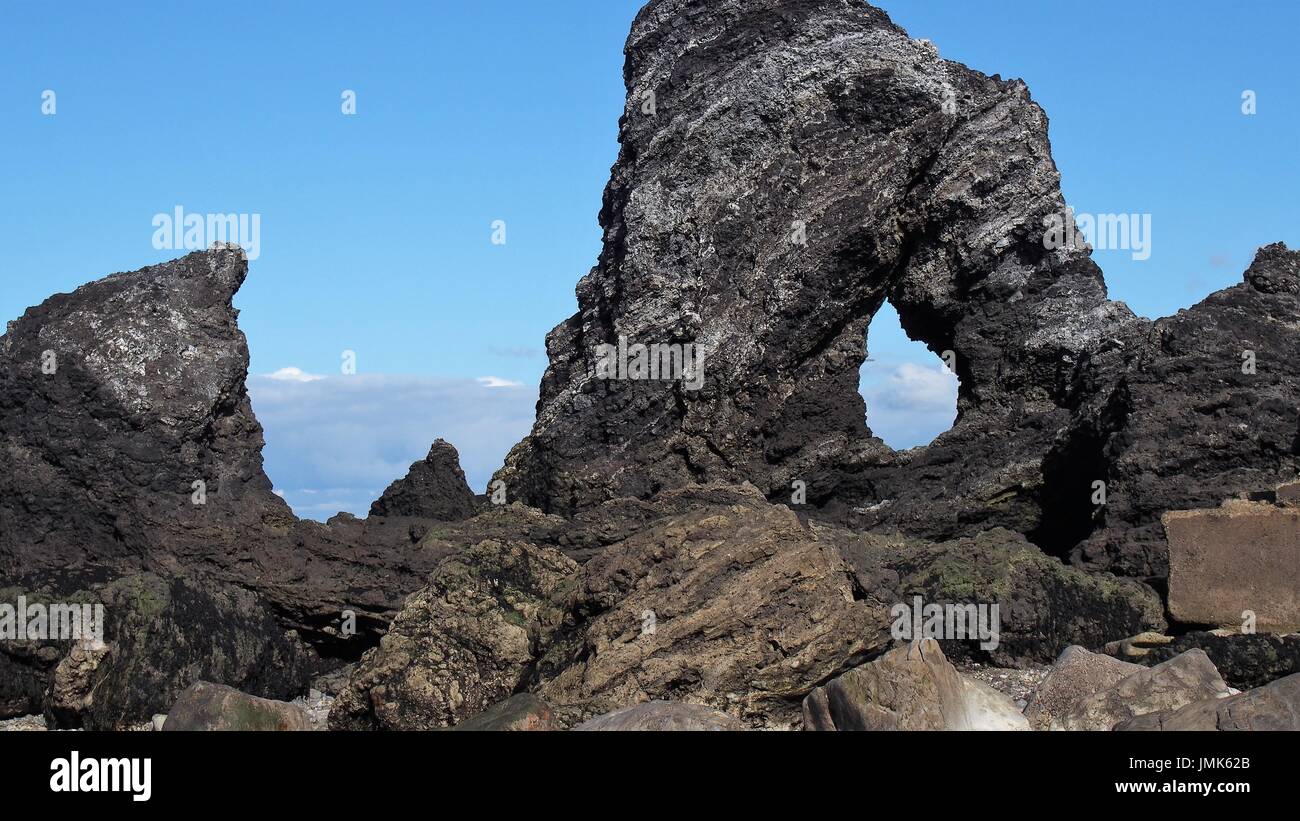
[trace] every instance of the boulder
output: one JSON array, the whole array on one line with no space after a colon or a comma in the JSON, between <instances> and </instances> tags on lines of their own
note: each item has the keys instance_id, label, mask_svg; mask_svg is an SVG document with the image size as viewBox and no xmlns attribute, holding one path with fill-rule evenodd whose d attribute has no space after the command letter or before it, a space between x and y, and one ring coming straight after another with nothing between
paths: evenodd
<instances>
[{"instance_id":1,"label":"boulder","mask_svg":"<svg viewBox=\"0 0 1300 821\"><path fill-rule=\"evenodd\" d=\"M426 458L412 465L406 477L393 482L372 505L369 512L371 516L393 516L416 517L441 521L457 521L473 517L476 507L476 497L468 485L459 463L459 455L453 446L439 438L433 443Z\"/></svg>"},{"instance_id":2,"label":"boulder","mask_svg":"<svg viewBox=\"0 0 1300 821\"><path fill-rule=\"evenodd\" d=\"M728 505L706 488L713 501L687 513L670 516L599 553L585 563L564 605L570 617L538 661L536 691L570 724L634 703L657 700L700 704L720 709L754 727L776 728L798 726L798 701L816 685L862 662L888 643L889 612L877 604L862 600L851 570L832 541L821 539L787 508L770 505L753 486L727 491ZM669 497L692 493L674 490Z\"/></svg>"},{"instance_id":3,"label":"boulder","mask_svg":"<svg viewBox=\"0 0 1300 821\"><path fill-rule=\"evenodd\" d=\"M519 693L479 714L455 725L451 730L458 731L545 731L554 729L554 717L550 706L540 699L530 693Z\"/></svg>"},{"instance_id":4,"label":"boulder","mask_svg":"<svg viewBox=\"0 0 1300 821\"><path fill-rule=\"evenodd\" d=\"M923 639L892 650L875 660L852 670L813 690L803 701L803 726L805 730L836 731L900 730L1028 730L1028 724L1009 698L978 682L965 678L946 660L938 643L931 639Z\"/></svg>"},{"instance_id":5,"label":"boulder","mask_svg":"<svg viewBox=\"0 0 1300 821\"><path fill-rule=\"evenodd\" d=\"M1117 724L1114 730L1221 731L1265 730L1270 731L1300 731L1300 674L1294 674L1259 688L1223 698L1202 699L1174 710L1166 710L1142 715Z\"/></svg>"},{"instance_id":6,"label":"boulder","mask_svg":"<svg viewBox=\"0 0 1300 821\"><path fill-rule=\"evenodd\" d=\"M331 708L328 725L333 729L432 729L451 726L478 714L515 693L525 681L542 646L559 626L564 612L551 601L572 578L578 565L558 552L526 543L486 540L448 558L433 573L429 586L411 595L379 645L365 654Z\"/></svg>"},{"instance_id":7,"label":"boulder","mask_svg":"<svg viewBox=\"0 0 1300 821\"><path fill-rule=\"evenodd\" d=\"M1187 624L1240 627L1252 613L1255 630L1285 632L1300 630L1300 508L1232 499L1216 509L1169 511L1162 519L1169 544L1169 611L1176 620Z\"/></svg>"},{"instance_id":8,"label":"boulder","mask_svg":"<svg viewBox=\"0 0 1300 821\"><path fill-rule=\"evenodd\" d=\"M310 726L305 713L294 704L255 697L226 686L199 681L186 688L171 707L162 726L162 731L308 731Z\"/></svg>"},{"instance_id":9,"label":"boulder","mask_svg":"<svg viewBox=\"0 0 1300 821\"><path fill-rule=\"evenodd\" d=\"M1137 670L1113 684L1071 704L1063 704L1051 714L1051 726L1056 729L1075 730L1110 730L1120 723L1136 716L1179 708L1195 701L1229 696L1229 689L1203 651L1191 650L1156 666Z\"/></svg>"},{"instance_id":10,"label":"boulder","mask_svg":"<svg viewBox=\"0 0 1300 821\"><path fill-rule=\"evenodd\" d=\"M964 697L968 723L968 729L976 731L1028 731L1032 728L1027 718L1011 698L983 682L963 675Z\"/></svg>"},{"instance_id":11,"label":"boulder","mask_svg":"<svg viewBox=\"0 0 1300 821\"><path fill-rule=\"evenodd\" d=\"M743 725L733 717L712 708L696 704L676 702L653 701L623 708L591 719L573 728L576 731L736 731L744 729Z\"/></svg>"},{"instance_id":12,"label":"boulder","mask_svg":"<svg viewBox=\"0 0 1300 821\"><path fill-rule=\"evenodd\" d=\"M1081 703L1092 696L1115 685L1128 676L1145 669L1139 665L1119 660L1106 655L1091 652L1081 646L1071 646L1065 649L1029 699L1024 713L1033 729L1040 730L1064 729L1062 718L1076 710Z\"/></svg>"}]
</instances>

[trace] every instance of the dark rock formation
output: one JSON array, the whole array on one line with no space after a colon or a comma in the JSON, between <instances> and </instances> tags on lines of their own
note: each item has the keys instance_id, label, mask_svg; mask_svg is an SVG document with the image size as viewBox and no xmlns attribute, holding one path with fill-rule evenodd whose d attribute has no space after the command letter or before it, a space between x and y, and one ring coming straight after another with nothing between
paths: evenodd
<instances>
[{"instance_id":1,"label":"dark rock formation","mask_svg":"<svg viewBox=\"0 0 1300 821\"><path fill-rule=\"evenodd\" d=\"M392 483L370 509L370 516L400 516L426 518L441 521L458 521L474 516L477 498L468 485L460 465L457 450L450 444L439 438L433 444L425 459L413 464L406 477Z\"/></svg>"},{"instance_id":2,"label":"dark rock formation","mask_svg":"<svg viewBox=\"0 0 1300 821\"><path fill-rule=\"evenodd\" d=\"M149 573L116 579L97 593L104 604L107 624L104 654L65 679L64 670L80 660L77 653L69 654L56 671L44 712L53 726L80 726L90 729L121 729L157 713L165 713L179 693L197 680L223 682L255 696L289 700L305 691L316 661L297 636L278 625L256 593L230 585L220 585L205 579L164 579Z\"/></svg>"},{"instance_id":3,"label":"dark rock formation","mask_svg":"<svg viewBox=\"0 0 1300 821\"><path fill-rule=\"evenodd\" d=\"M1073 551L1080 564L1131 574L1165 576L1167 557L1161 514L1171 510L1217 507L1226 497L1269 490L1300 472L1300 334L1294 332L1300 313L1296 282L1300 274L1300 254L1279 243L1261 248L1238 286L1214 293L1191 308L1155 322L1144 336L1127 340L1128 366L1109 392L1099 392L1093 404L1103 409L1075 430L1075 442L1086 441L1097 455L1098 477L1108 482L1108 504L1095 512L1096 531ZM1062 472L1077 471L1086 464L1088 450L1065 446L1055 455ZM1058 511L1068 516L1069 504L1062 501Z\"/></svg>"},{"instance_id":4,"label":"dark rock formation","mask_svg":"<svg viewBox=\"0 0 1300 821\"><path fill-rule=\"evenodd\" d=\"M667 488L714 480L753 482L770 500L789 501L793 482L805 482L808 502L824 515L862 527L885 526L936 541L1000 525L1026 534L1049 552L1131 575L1160 577L1166 573L1159 514L1295 475L1300 338L1288 329L1300 314L1295 286L1298 256L1277 245L1262 250L1243 283L1169 319L1151 323L1108 299L1101 275L1083 242L1053 243L1051 219L1066 216L1043 113L1021 82L991 78L940 57L928 42L911 40L881 12L855 0L651 0L636 18L626 51L627 102L620 129L621 150L600 214L606 237L597 266L577 285L579 312L551 332L535 427L497 475L516 499L552 512L573 513L618 497L648 498ZM888 298L907 332L935 352L953 351L961 382L955 427L928 447L896 454L868 431L857 386L867 324ZM599 345L692 344L703 353L702 386L685 379L610 379L597 369ZM1245 348L1259 353L1258 373L1240 372ZM1096 480L1110 484L1106 507L1091 502Z\"/></svg>"},{"instance_id":5,"label":"dark rock formation","mask_svg":"<svg viewBox=\"0 0 1300 821\"><path fill-rule=\"evenodd\" d=\"M1145 665L1154 665L1193 649L1204 650L1229 685L1241 690L1253 689L1278 679L1300 673L1300 634L1285 635L1229 633L1225 631L1194 631L1169 640L1160 646L1150 648L1139 657L1118 655L1126 660Z\"/></svg>"},{"instance_id":6,"label":"dark rock formation","mask_svg":"<svg viewBox=\"0 0 1300 821\"><path fill-rule=\"evenodd\" d=\"M298 675L286 657L221 655L248 646L279 654L285 627L295 629L326 654L356 658L373 643L406 598L448 552L442 545L416 546L434 519L403 517L363 521L344 516L328 526L295 519L262 470L262 435L244 387L249 355L230 300L247 274L247 261L238 249L218 248L130 273L115 274L31 308L0 337L0 588L61 601L122 578L151 572L170 588L175 610L165 622L181 644L157 634L142 645L118 644L105 663L79 656L65 667L67 692L77 692L77 674L98 670L95 686L108 723L147 718L159 707L137 674L152 669L172 694L181 670L245 688L244 664L272 664L286 681ZM0 707L7 711L40 709L67 644L7 643L0 650L0 669L11 672L0 685ZM69 699L51 701L58 715L82 716L94 724L100 711ZM464 510L467 487L445 483L425 490L450 492L443 511ZM454 453L435 447L433 468L454 468ZM172 656L201 629L211 631L180 655ZM427 494L420 511L434 510L441 500ZM128 610L108 610L108 619L127 618ZM133 676L107 681L105 670Z\"/></svg>"},{"instance_id":7,"label":"dark rock formation","mask_svg":"<svg viewBox=\"0 0 1300 821\"><path fill-rule=\"evenodd\" d=\"M870 600L889 604L913 604L918 596L923 604L998 605L996 647L986 647L979 638L941 640L945 654L953 659L991 663L997 666L1018 666L1027 662L1050 663L1070 644L1098 648L1116 638L1164 626L1161 601L1154 591L1138 581L1075 569L1042 552L1019 535L1004 529L994 529L973 537L935 544L918 540L853 533L837 528L824 528L819 531L837 544L854 569L857 582Z\"/></svg>"}]
</instances>

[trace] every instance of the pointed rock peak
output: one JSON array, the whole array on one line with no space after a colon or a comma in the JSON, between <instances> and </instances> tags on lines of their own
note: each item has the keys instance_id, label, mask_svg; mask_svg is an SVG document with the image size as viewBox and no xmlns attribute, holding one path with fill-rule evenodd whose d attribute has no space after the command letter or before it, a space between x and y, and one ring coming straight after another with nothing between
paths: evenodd
<instances>
[{"instance_id":1,"label":"pointed rock peak","mask_svg":"<svg viewBox=\"0 0 1300 821\"><path fill-rule=\"evenodd\" d=\"M1285 243L1277 242L1260 248L1244 276L1246 282L1256 290L1266 293L1300 293L1300 251L1290 251Z\"/></svg>"},{"instance_id":2,"label":"pointed rock peak","mask_svg":"<svg viewBox=\"0 0 1300 821\"><path fill-rule=\"evenodd\" d=\"M392 483L370 509L370 516L406 516L428 518L444 521L458 521L471 517L475 511L475 495L468 485L455 447L441 439L437 439L424 459L413 464L405 477Z\"/></svg>"}]
</instances>

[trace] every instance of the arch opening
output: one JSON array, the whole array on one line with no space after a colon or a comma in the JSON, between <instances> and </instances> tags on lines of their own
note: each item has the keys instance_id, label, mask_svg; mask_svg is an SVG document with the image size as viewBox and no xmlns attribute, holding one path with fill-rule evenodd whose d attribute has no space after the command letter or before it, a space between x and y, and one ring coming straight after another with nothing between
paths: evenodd
<instances>
[{"instance_id":1,"label":"arch opening","mask_svg":"<svg viewBox=\"0 0 1300 821\"><path fill-rule=\"evenodd\" d=\"M958 377L941 358L920 342L909 338L894 307L886 300L871 319L865 338L867 357L860 370L859 389L866 406L866 424L871 433L897 451L927 445L952 428L957 416Z\"/></svg>"}]
</instances>

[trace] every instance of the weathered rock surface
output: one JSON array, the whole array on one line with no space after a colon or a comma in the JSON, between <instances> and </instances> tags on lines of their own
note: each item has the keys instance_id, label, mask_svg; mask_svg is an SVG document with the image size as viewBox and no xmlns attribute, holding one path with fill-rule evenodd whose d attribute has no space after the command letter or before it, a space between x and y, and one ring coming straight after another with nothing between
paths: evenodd
<instances>
[{"instance_id":1,"label":"weathered rock surface","mask_svg":"<svg viewBox=\"0 0 1300 821\"><path fill-rule=\"evenodd\" d=\"M1110 730L1120 723L1136 716L1179 708L1195 701L1224 697L1230 693L1228 687L1203 651L1192 650L1153 667L1139 669L1115 683L1072 704L1063 704L1052 709L1050 729L1079 730Z\"/></svg>"},{"instance_id":2,"label":"weathered rock surface","mask_svg":"<svg viewBox=\"0 0 1300 821\"><path fill-rule=\"evenodd\" d=\"M677 702L653 701L623 708L589 720L575 727L574 731L735 731L744 729L743 725L733 717L714 709L702 705Z\"/></svg>"},{"instance_id":3,"label":"weathered rock surface","mask_svg":"<svg viewBox=\"0 0 1300 821\"><path fill-rule=\"evenodd\" d=\"M563 620L563 611L552 602L577 569L576 563L558 552L521 542L485 541L445 560L434 573L429 586L411 595L379 645L365 654L331 709L330 726L334 729L431 729L450 726L474 716L515 693L526 681L541 647Z\"/></svg>"},{"instance_id":4,"label":"weathered rock surface","mask_svg":"<svg viewBox=\"0 0 1300 821\"><path fill-rule=\"evenodd\" d=\"M554 729L554 716L551 707L540 699L530 693L519 693L479 714L455 725L451 730L458 731L494 731L517 732L546 731Z\"/></svg>"},{"instance_id":5,"label":"weathered rock surface","mask_svg":"<svg viewBox=\"0 0 1300 821\"><path fill-rule=\"evenodd\" d=\"M851 570L831 541L820 539L786 508L769 505L753 487L730 489L732 504L707 506L667 519L599 553L584 565L565 607L572 616L539 661L537 692L571 721L649 700L687 701L720 709L755 727L795 727L801 699L813 686L863 661L888 642L888 610L862 600ZM724 488L710 488L715 498Z\"/></svg>"},{"instance_id":6,"label":"weathered rock surface","mask_svg":"<svg viewBox=\"0 0 1300 821\"><path fill-rule=\"evenodd\" d=\"M458 521L472 517L476 509L476 497L468 485L459 463L459 455L451 444L439 438L433 444L425 459L413 464L406 477L393 482L371 506L370 516L400 516L424 518L442 521Z\"/></svg>"},{"instance_id":7,"label":"weathered rock surface","mask_svg":"<svg viewBox=\"0 0 1300 821\"><path fill-rule=\"evenodd\" d=\"M923 639L892 650L875 660L849 671L812 691L803 701L803 729L823 731L944 730L1029 730L1029 723L1010 699L982 683L963 677L945 657L938 643L931 639Z\"/></svg>"},{"instance_id":8,"label":"weathered rock surface","mask_svg":"<svg viewBox=\"0 0 1300 821\"><path fill-rule=\"evenodd\" d=\"M1292 675L1259 688L1224 698L1214 698L1197 701L1177 709L1146 714L1120 723L1113 729L1120 730L1211 731L1236 731L1257 730L1280 731L1300 731L1300 675Z\"/></svg>"},{"instance_id":9,"label":"weathered rock surface","mask_svg":"<svg viewBox=\"0 0 1300 821\"><path fill-rule=\"evenodd\" d=\"M1252 613L1254 630L1286 632L1300 630L1300 507L1280 506L1265 502L1231 500L1214 509L1170 511L1162 519L1168 540L1170 565L1168 601L1171 615L1179 622L1217 627L1241 627Z\"/></svg>"},{"instance_id":10,"label":"weathered rock surface","mask_svg":"<svg viewBox=\"0 0 1300 821\"><path fill-rule=\"evenodd\" d=\"M1070 646L1064 650L1044 679L1030 697L1024 712L1033 730L1063 729L1064 716L1071 715L1081 703L1090 697L1117 684L1123 679L1143 669L1140 665L1119 660L1106 655L1091 652L1081 646Z\"/></svg>"},{"instance_id":11,"label":"weathered rock surface","mask_svg":"<svg viewBox=\"0 0 1300 821\"><path fill-rule=\"evenodd\" d=\"M878 9L851 1L652 0L638 14L626 47L627 104L620 126L621 153L606 190L601 217L605 240L597 265L577 286L578 312L551 332L535 427L498 472L514 500L562 513L703 481L750 481L772 500L787 501L800 480L818 514L866 528L883 525L938 542L999 525L1023 533L1051 553L1128 575L1162 577L1167 569L1160 514L1296 476L1300 351L1297 255L1279 244L1262 249L1241 283L1168 320L1146 321L1107 297L1102 277L1082 240L1048 248L1050 219L1066 214L1043 114L1021 82L991 78L940 57L930 43L911 40ZM927 447L896 454L866 429L858 382L867 324L887 298L909 334L937 352L953 351L961 383L955 427ZM690 343L704 351L703 386L693 391L681 380L597 379L597 345ZM1108 503L1100 508L1091 502L1094 481L1108 482ZM1244 349L1259 353L1258 372L1242 374Z\"/></svg>"},{"instance_id":12,"label":"weathered rock surface","mask_svg":"<svg viewBox=\"0 0 1300 821\"><path fill-rule=\"evenodd\" d=\"M162 731L306 731L312 729L303 710L294 704L255 697L226 686L198 680L182 692L167 714Z\"/></svg>"}]
</instances>

